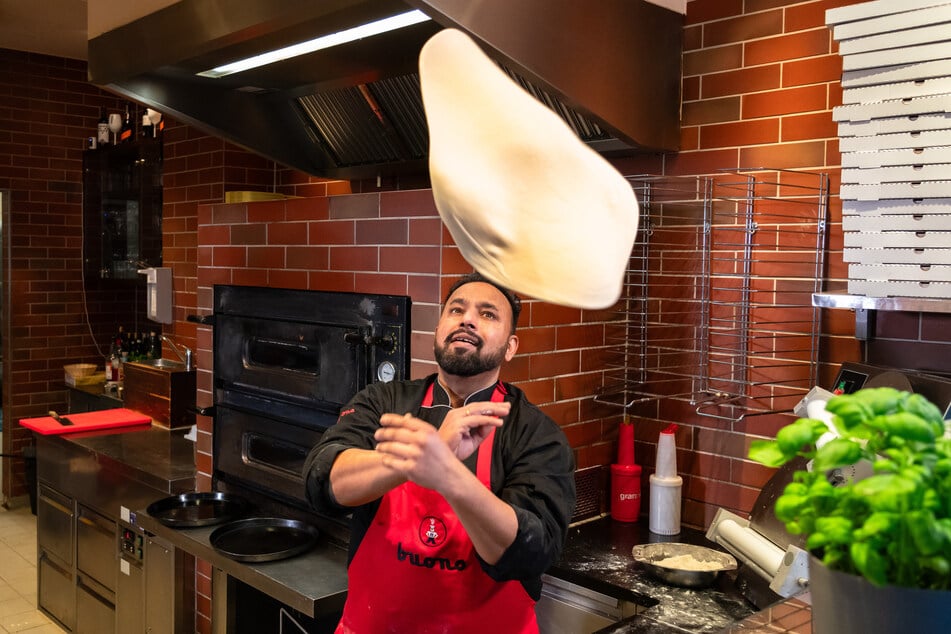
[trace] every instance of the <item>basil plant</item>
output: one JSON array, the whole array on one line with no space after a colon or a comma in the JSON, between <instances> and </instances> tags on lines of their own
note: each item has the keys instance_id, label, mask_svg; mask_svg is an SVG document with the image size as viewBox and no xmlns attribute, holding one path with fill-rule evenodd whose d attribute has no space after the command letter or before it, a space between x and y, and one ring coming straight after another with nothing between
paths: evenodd
<instances>
[{"instance_id":1,"label":"basil plant","mask_svg":"<svg viewBox=\"0 0 951 634\"><path fill-rule=\"evenodd\" d=\"M806 548L831 569L863 576L873 584L944 590L951 588L951 440L946 435L946 422L938 408L921 395L880 386L830 398L825 408L831 415L832 428L821 420L803 417L779 430L774 440L753 440L748 454L751 459L769 467L777 467L800 455L811 462L811 470L797 472L775 504L775 513L790 533L806 535ZM869 477L834 486L826 475L832 470L853 465L861 460L871 461L873 472ZM835 436L827 442L819 441L830 432Z\"/></svg>"}]
</instances>

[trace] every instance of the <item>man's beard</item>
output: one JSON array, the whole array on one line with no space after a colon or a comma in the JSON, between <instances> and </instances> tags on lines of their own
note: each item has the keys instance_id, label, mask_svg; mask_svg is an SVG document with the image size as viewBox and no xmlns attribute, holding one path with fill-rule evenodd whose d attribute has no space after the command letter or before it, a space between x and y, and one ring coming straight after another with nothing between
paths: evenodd
<instances>
[{"instance_id":1,"label":"man's beard","mask_svg":"<svg viewBox=\"0 0 951 634\"><path fill-rule=\"evenodd\" d=\"M481 343L474 349L456 353L450 351L448 342L444 342L442 346L434 345L435 359L442 370L449 374L461 377L472 377L497 368L501 365L504 360L507 346L504 344L494 351L483 354L483 344Z\"/></svg>"}]
</instances>

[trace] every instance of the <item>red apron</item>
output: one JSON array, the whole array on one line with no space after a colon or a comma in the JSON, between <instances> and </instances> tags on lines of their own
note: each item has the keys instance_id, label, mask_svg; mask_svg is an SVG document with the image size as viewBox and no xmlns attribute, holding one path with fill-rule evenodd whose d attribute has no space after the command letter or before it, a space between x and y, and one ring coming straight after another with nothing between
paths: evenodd
<instances>
[{"instance_id":1,"label":"red apron","mask_svg":"<svg viewBox=\"0 0 951 634\"><path fill-rule=\"evenodd\" d=\"M391 632L396 634L463 633L529 634L538 632L533 601L519 581L496 582L481 569L470 539L449 504L435 491L407 482L384 495L379 508L348 569L350 584L342 618L336 630L337 634L372 634ZM485 486L490 487L490 471L494 430L478 448L476 475ZM491 401L502 402L505 389L498 383ZM422 405L431 406L433 389L431 385Z\"/></svg>"}]
</instances>

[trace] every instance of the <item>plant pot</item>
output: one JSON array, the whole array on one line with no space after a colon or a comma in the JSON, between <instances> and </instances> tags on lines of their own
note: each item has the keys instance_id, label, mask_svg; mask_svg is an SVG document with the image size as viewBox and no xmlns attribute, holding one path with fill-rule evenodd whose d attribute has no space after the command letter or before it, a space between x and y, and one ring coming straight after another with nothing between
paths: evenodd
<instances>
[{"instance_id":1,"label":"plant pot","mask_svg":"<svg viewBox=\"0 0 951 634\"><path fill-rule=\"evenodd\" d=\"M817 634L867 634L905 632L909 633L946 631L949 615L951 611L951 592L890 586L880 587L875 586L862 577L828 569L820 560L810 556L809 565L809 581L812 609L812 633Z\"/></svg>"}]
</instances>

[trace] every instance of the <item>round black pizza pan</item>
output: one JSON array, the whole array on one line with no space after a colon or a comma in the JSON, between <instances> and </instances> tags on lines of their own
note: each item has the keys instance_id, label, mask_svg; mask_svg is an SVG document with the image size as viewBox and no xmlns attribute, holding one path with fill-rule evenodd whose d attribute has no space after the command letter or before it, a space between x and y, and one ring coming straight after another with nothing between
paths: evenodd
<instances>
[{"instance_id":1,"label":"round black pizza pan","mask_svg":"<svg viewBox=\"0 0 951 634\"><path fill-rule=\"evenodd\" d=\"M175 528L202 527L226 523L247 515L251 507L249 502L244 497L222 492L189 492L159 500L149 505L145 511L163 525Z\"/></svg>"},{"instance_id":2,"label":"round black pizza pan","mask_svg":"<svg viewBox=\"0 0 951 634\"><path fill-rule=\"evenodd\" d=\"M230 522L214 530L209 537L211 545L219 553L237 561L248 562L266 562L289 558L308 551L315 546L319 532L317 528L305 522L292 519L269 517L243 519Z\"/></svg>"}]
</instances>

